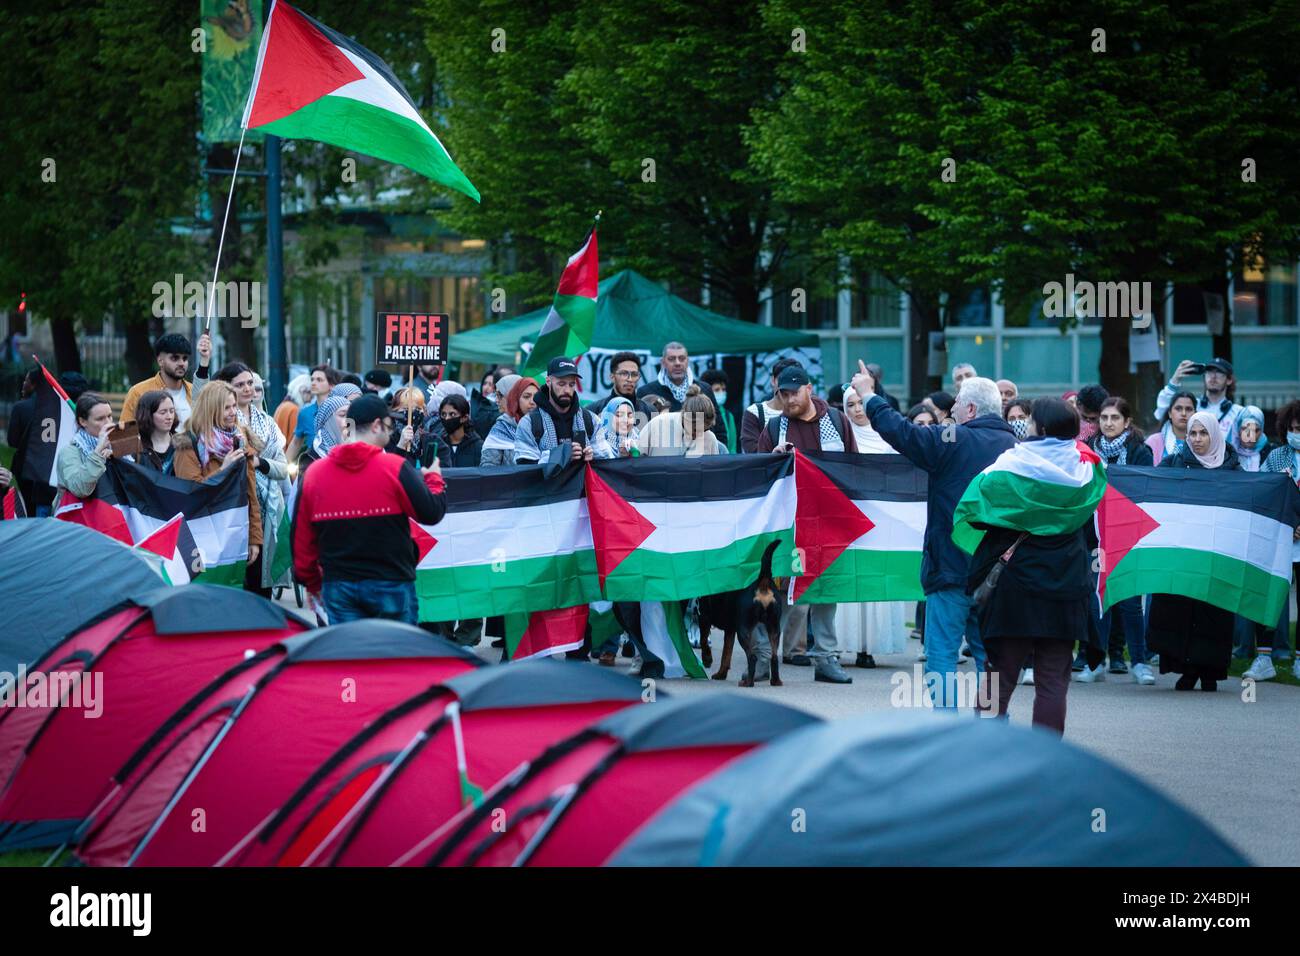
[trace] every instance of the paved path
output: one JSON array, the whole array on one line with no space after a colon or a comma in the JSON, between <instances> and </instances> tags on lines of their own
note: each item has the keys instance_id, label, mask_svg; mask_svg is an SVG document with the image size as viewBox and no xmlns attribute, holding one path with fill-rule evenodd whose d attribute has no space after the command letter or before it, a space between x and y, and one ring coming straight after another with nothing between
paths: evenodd
<instances>
[{"instance_id":1,"label":"paved path","mask_svg":"<svg viewBox=\"0 0 1300 956\"><path fill-rule=\"evenodd\" d=\"M1201 815L1258 865L1300 866L1300 824L1295 823L1300 802L1300 688L1273 683L1258 683L1254 702L1243 702L1241 681L1230 678L1214 693L1173 691L1174 675L1159 676L1156 686L1141 687L1124 674L1093 685L1072 684L1068 699L1066 739L1126 768L1183 805ZM909 641L906 654L879 657L876 670L845 669L855 679L851 686L815 684L811 668L783 667L784 687L741 690L736 684L744 659L738 648L729 683L675 679L658 682L671 694L737 693L758 694L833 720L891 708L891 675L900 668L911 674L919 642ZM1018 687L1011 705L1012 722L1029 725L1033 688ZM498 661L500 652L485 643L476 649L486 660ZM627 670L631 660L619 657L618 669ZM720 645L720 635L714 635L715 656ZM291 597L284 605L295 610Z\"/></svg>"}]
</instances>

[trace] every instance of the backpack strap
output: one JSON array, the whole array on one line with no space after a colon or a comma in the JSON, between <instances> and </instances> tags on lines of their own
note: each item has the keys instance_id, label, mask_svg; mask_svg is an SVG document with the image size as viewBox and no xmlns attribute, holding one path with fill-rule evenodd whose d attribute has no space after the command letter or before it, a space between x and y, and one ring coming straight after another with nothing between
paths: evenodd
<instances>
[{"instance_id":1,"label":"backpack strap","mask_svg":"<svg viewBox=\"0 0 1300 956\"><path fill-rule=\"evenodd\" d=\"M784 419L784 415L779 416L775 416L768 420L764 426L772 441L774 448L783 442L780 426Z\"/></svg>"},{"instance_id":2,"label":"backpack strap","mask_svg":"<svg viewBox=\"0 0 1300 956\"><path fill-rule=\"evenodd\" d=\"M840 435L846 449L847 449L848 439L846 432L846 417L840 410L833 407L828 407L828 411L832 419L832 423Z\"/></svg>"},{"instance_id":3,"label":"backpack strap","mask_svg":"<svg viewBox=\"0 0 1300 956\"><path fill-rule=\"evenodd\" d=\"M540 409L535 408L529 412L529 421L535 442L540 443L544 434L544 427L540 413Z\"/></svg>"}]
</instances>

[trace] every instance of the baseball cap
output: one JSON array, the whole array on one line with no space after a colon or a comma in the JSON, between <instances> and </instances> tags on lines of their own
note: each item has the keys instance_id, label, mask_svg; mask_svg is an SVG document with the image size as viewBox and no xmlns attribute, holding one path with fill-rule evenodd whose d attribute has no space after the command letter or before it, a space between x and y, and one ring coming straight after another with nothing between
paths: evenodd
<instances>
[{"instance_id":1,"label":"baseball cap","mask_svg":"<svg viewBox=\"0 0 1300 956\"><path fill-rule=\"evenodd\" d=\"M777 388L781 391L794 391L805 385L809 385L810 381L805 370L799 366L788 366L778 375Z\"/></svg>"},{"instance_id":2,"label":"baseball cap","mask_svg":"<svg viewBox=\"0 0 1300 956\"><path fill-rule=\"evenodd\" d=\"M550 360L547 369L547 378L575 377L579 375L578 366L570 359L562 356L558 356Z\"/></svg>"},{"instance_id":3,"label":"baseball cap","mask_svg":"<svg viewBox=\"0 0 1300 956\"><path fill-rule=\"evenodd\" d=\"M385 402L376 395L363 395L354 399L350 404L347 415L358 429L375 421L392 418L391 411Z\"/></svg>"},{"instance_id":4,"label":"baseball cap","mask_svg":"<svg viewBox=\"0 0 1300 956\"><path fill-rule=\"evenodd\" d=\"M1233 366L1228 360L1216 357L1205 363L1206 369L1215 369L1222 372L1230 377L1233 373Z\"/></svg>"}]
</instances>

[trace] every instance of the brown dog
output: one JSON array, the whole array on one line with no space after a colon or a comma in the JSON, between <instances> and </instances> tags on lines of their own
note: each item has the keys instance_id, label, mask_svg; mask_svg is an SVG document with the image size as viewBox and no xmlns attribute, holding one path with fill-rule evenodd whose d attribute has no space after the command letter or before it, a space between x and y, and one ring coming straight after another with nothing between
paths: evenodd
<instances>
[{"instance_id":1,"label":"brown dog","mask_svg":"<svg viewBox=\"0 0 1300 956\"><path fill-rule=\"evenodd\" d=\"M701 644L705 646L710 629L717 627L724 631L724 645L718 669L712 677L717 680L727 680L734 643L738 636L747 658L747 673L740 679L739 686L752 688L758 659L757 628L762 625L771 647L770 682L772 686L782 686L779 676L781 621L786 601L783 589L771 574L772 556L779 542L772 542L764 553L759 574L754 583L745 588L700 599L700 624Z\"/></svg>"}]
</instances>

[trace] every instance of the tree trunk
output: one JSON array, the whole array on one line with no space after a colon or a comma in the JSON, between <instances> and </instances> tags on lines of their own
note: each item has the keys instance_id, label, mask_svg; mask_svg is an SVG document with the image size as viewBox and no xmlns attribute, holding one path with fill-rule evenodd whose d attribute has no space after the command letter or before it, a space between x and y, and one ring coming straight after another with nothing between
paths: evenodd
<instances>
[{"instance_id":1,"label":"tree trunk","mask_svg":"<svg viewBox=\"0 0 1300 956\"><path fill-rule=\"evenodd\" d=\"M1106 316L1102 318L1101 335L1101 354L1098 367L1099 381L1111 395L1117 395L1135 401L1135 379L1129 368L1130 360L1129 337L1132 327L1132 318L1128 316Z\"/></svg>"},{"instance_id":2,"label":"tree trunk","mask_svg":"<svg viewBox=\"0 0 1300 956\"><path fill-rule=\"evenodd\" d=\"M82 368L74 322L68 317L57 317L50 320L54 351L54 364L59 373L74 371L80 372Z\"/></svg>"},{"instance_id":3,"label":"tree trunk","mask_svg":"<svg viewBox=\"0 0 1300 956\"><path fill-rule=\"evenodd\" d=\"M125 359L129 378L133 384L148 378L156 371L154 366L155 360L150 330L144 320L125 323Z\"/></svg>"},{"instance_id":4,"label":"tree trunk","mask_svg":"<svg viewBox=\"0 0 1300 956\"><path fill-rule=\"evenodd\" d=\"M1232 302L1228 288L1229 279L1226 272L1200 284L1204 291L1220 295L1224 304L1224 320L1222 333L1212 336L1212 355L1205 358L1216 357L1232 361L1232 336L1231 332L1232 318Z\"/></svg>"},{"instance_id":5,"label":"tree trunk","mask_svg":"<svg viewBox=\"0 0 1300 956\"><path fill-rule=\"evenodd\" d=\"M743 321L759 324L762 309L760 302L759 290L753 284L749 283L737 287L734 299L738 318Z\"/></svg>"},{"instance_id":6,"label":"tree trunk","mask_svg":"<svg viewBox=\"0 0 1300 956\"><path fill-rule=\"evenodd\" d=\"M909 352L908 375L909 403L914 404L923 397L943 387L943 375L931 375L929 371L930 357L930 333L941 331L939 296L913 290L908 292L910 304L908 330L910 348Z\"/></svg>"}]
</instances>

